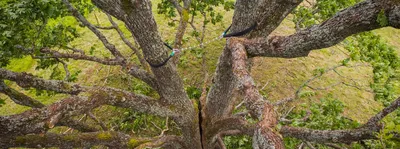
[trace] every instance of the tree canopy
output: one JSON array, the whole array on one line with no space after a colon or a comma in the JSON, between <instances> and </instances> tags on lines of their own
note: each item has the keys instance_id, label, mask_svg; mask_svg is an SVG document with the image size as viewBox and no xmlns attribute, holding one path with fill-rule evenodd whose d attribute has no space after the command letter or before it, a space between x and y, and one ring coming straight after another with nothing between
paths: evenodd
<instances>
[{"instance_id":1,"label":"tree canopy","mask_svg":"<svg viewBox=\"0 0 400 149\"><path fill-rule=\"evenodd\" d=\"M399 148L400 111L396 110L400 105L400 59L396 48L386 43L374 30L388 27L400 29L400 2L396 0L315 0L311 1L289 0L146 0L1 0L0 8L0 92L15 104L30 107L21 113L0 115L0 148L18 147L39 148L48 147L71 148L79 147L140 148L222 148L312 148ZM261 57L295 59L309 56L311 51L332 47L339 44L345 51L346 57L333 67L315 69L311 77L283 99L271 101L253 80L252 67L259 62L253 59ZM344 116L345 104L330 94L323 95L305 105L295 103L303 98L339 85L344 85L373 94L374 100L382 104L383 108L362 122ZM343 68L354 68L365 65L373 70L369 86L360 86L355 79L347 77L337 70ZM345 80L321 89L310 84L328 73L334 73ZM193 86L187 85L185 75L192 72L182 71L190 67L199 67L200 84ZM96 82L85 81L81 74L83 67L98 67L108 69L107 76L99 71L91 70L87 77L100 77ZM275 32L285 19L293 21L294 34L284 35ZM12 61L23 61L28 58L36 64L26 64L27 69L17 70ZM206 47L219 57L216 64L207 58ZM229 27L229 33L246 32L239 35L223 38L220 34ZM9 106L4 99L0 99L0 106ZM209 31L210 26L219 25L219 29ZM223 47L217 47L213 42L222 42ZM162 22L155 21L160 15L164 16ZM111 74L117 77L109 77L111 68L117 68ZM119 87L107 82L127 85ZM228 15L233 10L233 16ZM228 25L226 20L232 20Z\"/></svg>"}]
</instances>

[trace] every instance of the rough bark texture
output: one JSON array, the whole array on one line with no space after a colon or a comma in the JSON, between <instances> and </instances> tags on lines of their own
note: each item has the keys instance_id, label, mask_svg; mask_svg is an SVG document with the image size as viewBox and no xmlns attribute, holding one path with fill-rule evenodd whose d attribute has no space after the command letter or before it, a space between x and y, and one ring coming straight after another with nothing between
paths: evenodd
<instances>
[{"instance_id":1,"label":"rough bark texture","mask_svg":"<svg viewBox=\"0 0 400 149\"><path fill-rule=\"evenodd\" d=\"M359 128L355 129L345 130L316 130L304 128L297 128L285 126L280 130L281 134L286 137L292 137L300 139L306 141L322 143L349 143L361 140L376 139L376 133L380 131L383 127L379 123L380 120L400 107L400 98L398 98L390 104L390 105L374 116L369 119L368 122Z\"/></svg>"},{"instance_id":2,"label":"rough bark texture","mask_svg":"<svg viewBox=\"0 0 400 149\"><path fill-rule=\"evenodd\" d=\"M168 49L165 48L157 29L157 25L154 19L151 9L151 1L149 0L136 1L124 0L111 2L107 0L94 0L93 2L104 11L125 22L126 25L133 35L135 39L139 44L143 51L145 59L151 63L160 63L169 56ZM192 146L196 148L201 148L200 137L200 133L198 125L199 118L194 106L184 90L182 79L179 76L174 65L170 61L166 65L158 68L152 68L152 71L157 81L157 85L156 89L161 97L161 101L172 106L176 109L182 112L180 116L173 119L182 127L182 131L185 139L186 146Z\"/></svg>"},{"instance_id":3,"label":"rough bark texture","mask_svg":"<svg viewBox=\"0 0 400 149\"><path fill-rule=\"evenodd\" d=\"M388 21L387 25L400 29L400 2L396 0L379 1L375 0L367 0L344 10L322 23L300 31L288 36L274 36L270 35L295 7L301 4L301 0L236 0L231 32L241 31L256 23L257 27L248 34L242 37L227 38L227 43L221 54L211 87L206 98L199 104L195 103L189 99L184 89L183 81L178 74L175 66L171 61L162 67L147 69L144 59L150 63L157 64L164 61L169 55L169 51L165 47L157 29L157 25L154 19L150 0L92 0L95 5L103 11L125 23L143 52L143 59L139 57L144 68L125 60L125 56L112 44L106 38L98 28L85 19L68 0L62 0L73 16L96 35L106 48L115 58L111 59L89 56L77 50L71 53L52 50L46 47L42 47L40 52L46 56L40 58L55 59L59 58L90 61L105 65L122 67L124 71L150 85L160 95L157 99L123 90L107 87L84 86L57 80L47 80L25 73L19 73L0 68L0 92L8 96L16 103L34 108L20 114L5 116L0 116L0 147L59 147L63 148L80 147L90 147L98 145L107 146L111 148L136 148L153 147L207 149L226 148L221 138L228 135L248 135L253 137L253 147L258 149L273 148L284 148L281 134L285 137L294 137L308 142L329 143L347 143L367 139L375 139L374 133L382 128L379 124L380 120L400 106L400 98L384 109L360 128L349 130L316 130L283 126L280 130L277 130L278 116L272 104L259 93L250 74L249 58L259 56L289 58L307 56L310 51L335 45L350 35L383 27L377 21L379 13L383 11ZM176 122L181 129L181 136L167 136L163 135L152 138L136 138L120 132L98 132L99 130L75 120L71 117L84 114L102 105L110 105L163 117L169 117ZM43 90L48 90L71 95L71 96L47 106L5 85L3 80L10 80L25 88L31 87ZM183 0L183 6L176 0L170 0L178 11L181 16L180 24L175 37L175 47L180 48L187 26L186 14L190 7L191 0ZM242 115L233 115L234 108L240 101L244 101L246 108L256 123L251 125ZM81 131L80 133L63 135L46 132L56 126L67 126ZM111 23L129 47L137 54L141 54L124 36L110 16Z\"/></svg>"},{"instance_id":4,"label":"rough bark texture","mask_svg":"<svg viewBox=\"0 0 400 149\"><path fill-rule=\"evenodd\" d=\"M358 33L375 29L381 28L386 26L381 26L377 20L378 19L378 15L381 11L385 11L390 26L398 28L400 19L399 5L389 5L391 2L368 0L355 5L340 12L333 17L318 25L313 26L307 29L299 31L292 35L288 36L273 36L269 38L244 39L243 41L250 56L282 57L286 58L303 57L308 55L311 50L321 49L335 45L349 36Z\"/></svg>"},{"instance_id":5,"label":"rough bark texture","mask_svg":"<svg viewBox=\"0 0 400 149\"><path fill-rule=\"evenodd\" d=\"M356 129L348 130L315 130L303 128L297 128L285 126L285 127L281 128L280 133L285 137L291 137L298 138L302 140L321 143L326 143L330 142L335 143L349 143L361 140L373 139L377 138L375 136L376 131L371 131L371 129L369 128Z\"/></svg>"},{"instance_id":6,"label":"rough bark texture","mask_svg":"<svg viewBox=\"0 0 400 149\"><path fill-rule=\"evenodd\" d=\"M65 148L88 147L99 145L109 146L115 148L127 148L130 136L123 134L115 132L93 132L95 133L71 134L64 135L49 133L42 135L28 135L16 137L9 139L4 139L0 140L0 146L5 147L17 147L40 148L56 147Z\"/></svg>"},{"instance_id":7,"label":"rough bark texture","mask_svg":"<svg viewBox=\"0 0 400 149\"><path fill-rule=\"evenodd\" d=\"M36 77L30 74L24 73L18 73L7 70L6 69L0 68L0 79L4 79L9 80L16 82L19 86L24 88L33 87L38 89L54 91L56 92L70 94L75 95L85 90L85 88L76 84L72 84L57 80L47 80Z\"/></svg>"},{"instance_id":8,"label":"rough bark texture","mask_svg":"<svg viewBox=\"0 0 400 149\"><path fill-rule=\"evenodd\" d=\"M284 148L283 142L279 135L274 130L278 122L277 120L277 116L272 105L263 99L263 98L258 91L252 78L247 68L247 55L245 49L245 47L234 39L230 40L229 47L232 51L233 57L233 70L235 75L239 81L238 87L244 95L245 104L250 113L254 118L259 120L256 127L253 137L253 148L262 149L267 149L278 148L276 149Z\"/></svg>"},{"instance_id":9,"label":"rough bark texture","mask_svg":"<svg viewBox=\"0 0 400 149\"><path fill-rule=\"evenodd\" d=\"M16 103L20 105L28 106L29 107L40 108L45 107L45 105L34 99L30 97L25 95L26 94L21 93L14 89L10 88L5 84L3 80L0 80L0 93L3 93L8 96Z\"/></svg>"}]
</instances>

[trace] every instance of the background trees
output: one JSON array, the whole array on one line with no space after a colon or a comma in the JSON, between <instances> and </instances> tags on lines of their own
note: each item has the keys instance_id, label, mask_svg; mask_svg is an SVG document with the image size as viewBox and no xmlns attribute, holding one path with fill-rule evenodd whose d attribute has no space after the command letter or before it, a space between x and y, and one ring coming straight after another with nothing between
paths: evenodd
<instances>
[{"instance_id":1,"label":"background trees","mask_svg":"<svg viewBox=\"0 0 400 149\"><path fill-rule=\"evenodd\" d=\"M17 104L33 107L25 112L0 117L0 146L5 147L89 147L101 145L116 148L136 148L152 147L179 148L223 148L232 146L249 147L250 141L253 148L281 148L307 145L310 149L314 146L339 148L345 146L396 147L398 116L391 116L384 130L380 120L397 109L400 100L394 100L398 94L398 74L399 59L393 48L385 44L381 37L368 31L389 26L399 28L400 7L398 1L329 1L319 0L311 2L276 0L246 1L184 1L111 0L75 1L61 0L18 1L8 0L1 2L1 46L0 91ZM336 45L342 40L349 56L333 67L316 69L314 76L304 82L285 99L274 101L268 100L257 87L250 72L251 65L258 64L251 58L264 57L295 58L308 56L311 51ZM361 124L343 116L343 104L333 96L325 95L320 101L312 100L308 106L294 110L292 102L339 85L343 85L375 93L375 100L382 102L385 108ZM216 52L219 56L218 64L210 64L204 46L220 34L207 31L207 26L223 21L222 7L227 11L234 8L231 32L241 31L256 23L257 27L245 36L228 38L222 51ZM352 78L320 88L310 84L331 71L346 79L340 71L341 67L351 68L367 64L373 67L373 78L370 87L359 85ZM82 69L100 65L104 69L117 68L110 77L110 70L101 81L75 83L79 77ZM33 59L37 68L48 73L35 75L16 71L10 60L17 58ZM182 49L190 43L200 46L182 52L164 66L157 68L150 67L148 63L157 64L163 62L171 53L164 45L165 40L175 48ZM186 68L201 66L200 73L203 81L197 86L188 86L182 77L193 72L180 71L180 67ZM289 35L281 35L272 33L286 18L294 20L296 32ZM166 24L177 27L169 30L169 40L163 38L161 28L154 16L153 9L166 17ZM27 89L43 98L57 98L57 102L42 103L18 90L17 86ZM99 71L91 70L90 78L104 75ZM107 27L100 21L99 16L108 19ZM92 38L79 38L90 32ZM119 35L119 39L109 38L110 34ZM63 126L71 128L59 133L63 129L56 126ZM95 15L94 20L88 20L88 15ZM97 39L101 45L91 45ZM215 74L211 75L210 71L216 66ZM116 110L112 107L125 108ZM219 48L209 48L215 51Z\"/></svg>"}]
</instances>

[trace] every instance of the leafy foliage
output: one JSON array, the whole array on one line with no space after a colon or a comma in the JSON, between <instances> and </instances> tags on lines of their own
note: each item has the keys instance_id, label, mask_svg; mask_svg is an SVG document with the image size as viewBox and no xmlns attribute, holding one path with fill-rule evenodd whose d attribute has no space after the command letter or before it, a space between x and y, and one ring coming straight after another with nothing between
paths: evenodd
<instances>
[{"instance_id":1,"label":"leafy foliage","mask_svg":"<svg viewBox=\"0 0 400 149\"><path fill-rule=\"evenodd\" d=\"M350 120L342 115L344 111L344 104L340 101L329 96L321 99L319 103L312 103L308 110L302 110L299 112L294 112L287 117L294 120L291 125L299 127L304 127L314 129L334 130L348 128L354 128L359 126L358 122ZM308 120L304 121L304 119L305 118Z\"/></svg>"},{"instance_id":2,"label":"leafy foliage","mask_svg":"<svg viewBox=\"0 0 400 149\"><path fill-rule=\"evenodd\" d=\"M190 87L186 87L185 89L190 99L199 99L201 96L202 91L198 88L197 87L189 86Z\"/></svg>"},{"instance_id":3,"label":"leafy foliage","mask_svg":"<svg viewBox=\"0 0 400 149\"><path fill-rule=\"evenodd\" d=\"M4 104L5 106L5 100L4 99L0 99L0 106L1 108Z\"/></svg>"},{"instance_id":4,"label":"leafy foliage","mask_svg":"<svg viewBox=\"0 0 400 149\"><path fill-rule=\"evenodd\" d=\"M298 24L300 28L308 27L321 22L331 17L338 12L338 11L351 6L358 2L362 1L360 0L316 0L314 4L314 2L307 3L304 5L299 5L292 13L294 17L293 20L296 24Z\"/></svg>"},{"instance_id":5,"label":"leafy foliage","mask_svg":"<svg viewBox=\"0 0 400 149\"><path fill-rule=\"evenodd\" d=\"M289 125L299 127L303 127L320 130L331 130L346 129L359 127L361 125L357 122L347 118L342 115L344 111L345 105L339 100L335 99L330 96L325 97L327 98L323 98L317 103L312 103L308 109L302 110L298 112L293 112L286 117L294 121ZM285 139L285 144L287 148L295 148L296 145L299 144L299 141L294 139ZM321 148L324 146L320 146L317 148ZM303 106L304 108L308 108L304 105Z\"/></svg>"},{"instance_id":6,"label":"leafy foliage","mask_svg":"<svg viewBox=\"0 0 400 149\"><path fill-rule=\"evenodd\" d=\"M252 138L248 136L227 136L226 138L225 136L223 140L226 145L227 149L252 149Z\"/></svg>"},{"instance_id":7,"label":"leafy foliage","mask_svg":"<svg viewBox=\"0 0 400 149\"><path fill-rule=\"evenodd\" d=\"M72 17L68 17L70 14L61 1L57 0L1 0L0 5L0 67L6 66L11 58L20 58L24 55L33 54L39 54L39 48L44 47L64 47L75 38L79 37L76 31L76 22ZM73 0L72 3L79 5L78 10L85 14L89 13L94 7L89 0Z\"/></svg>"},{"instance_id":8,"label":"leafy foliage","mask_svg":"<svg viewBox=\"0 0 400 149\"><path fill-rule=\"evenodd\" d=\"M399 94L400 84L399 80L400 64L400 60L396 52L393 47L387 45L385 41L382 40L380 36L370 32L365 32L353 36L345 40L344 44L346 49L350 52L350 61L361 61L371 63L373 70L373 81L370 85L375 94L375 100L382 102L384 106L388 106ZM310 26L328 19L340 10L355 4L358 0L349 0L351 1L339 0L332 1L326 0L318 0L310 6L299 6L294 12L294 22L301 28ZM376 21L382 26L386 26L388 23L387 18L384 11L381 11L378 16ZM394 143L384 139L384 141L378 142L370 142L369 146L376 148L380 148L386 145L394 144ZM394 125L398 125L400 112L396 112L397 117L393 118ZM380 133L379 135L383 138L391 138L389 137L383 137L386 133ZM389 129L393 127L388 127L384 129Z\"/></svg>"},{"instance_id":9,"label":"leafy foliage","mask_svg":"<svg viewBox=\"0 0 400 149\"><path fill-rule=\"evenodd\" d=\"M359 60L363 61L368 62L372 65L374 74L373 79L374 81L371 86L375 93L375 100L382 102L386 106L390 104L397 96L396 93L397 91L396 86L399 86L400 59L394 49L386 44L381 38L381 37L372 33L362 33L355 36L347 42L346 49L350 51L350 55L352 60Z\"/></svg>"},{"instance_id":10,"label":"leafy foliage","mask_svg":"<svg viewBox=\"0 0 400 149\"><path fill-rule=\"evenodd\" d=\"M378 15L377 22L382 26L387 26L388 24L388 20L385 14L384 10L381 10L379 14Z\"/></svg>"}]
</instances>

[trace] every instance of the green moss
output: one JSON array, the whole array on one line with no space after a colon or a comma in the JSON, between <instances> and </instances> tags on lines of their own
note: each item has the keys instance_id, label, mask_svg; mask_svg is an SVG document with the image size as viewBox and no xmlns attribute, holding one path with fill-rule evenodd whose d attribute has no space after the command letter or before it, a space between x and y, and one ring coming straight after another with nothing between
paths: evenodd
<instances>
[{"instance_id":1,"label":"green moss","mask_svg":"<svg viewBox=\"0 0 400 149\"><path fill-rule=\"evenodd\" d=\"M16 138L16 142L15 140L16 144L22 144L26 142L26 138L21 136L17 136Z\"/></svg>"},{"instance_id":2,"label":"green moss","mask_svg":"<svg viewBox=\"0 0 400 149\"><path fill-rule=\"evenodd\" d=\"M377 20L377 21L380 25L381 26L383 27L388 25L388 20L385 14L385 11L382 9L378 15Z\"/></svg>"},{"instance_id":3,"label":"green moss","mask_svg":"<svg viewBox=\"0 0 400 149\"><path fill-rule=\"evenodd\" d=\"M97 136L98 139L103 140L108 140L112 139L112 137L111 133L107 132L102 132L104 133L99 133Z\"/></svg>"},{"instance_id":4,"label":"green moss","mask_svg":"<svg viewBox=\"0 0 400 149\"><path fill-rule=\"evenodd\" d=\"M64 88L66 90L71 90L72 89L71 85L70 85L66 83L62 83L62 88Z\"/></svg>"},{"instance_id":5,"label":"green moss","mask_svg":"<svg viewBox=\"0 0 400 149\"><path fill-rule=\"evenodd\" d=\"M189 18L190 18L189 13L186 9L184 9L182 10L183 20L186 22L188 22Z\"/></svg>"},{"instance_id":6,"label":"green moss","mask_svg":"<svg viewBox=\"0 0 400 149\"><path fill-rule=\"evenodd\" d=\"M127 145L129 149L130 148L135 148L144 143L146 143L150 141L148 140L142 140L130 139Z\"/></svg>"},{"instance_id":7,"label":"green moss","mask_svg":"<svg viewBox=\"0 0 400 149\"><path fill-rule=\"evenodd\" d=\"M169 108L171 111L175 111L177 109L176 106L172 105L170 105Z\"/></svg>"},{"instance_id":8,"label":"green moss","mask_svg":"<svg viewBox=\"0 0 400 149\"><path fill-rule=\"evenodd\" d=\"M46 135L44 136L33 134L31 135L21 136L17 136L16 139L16 144L24 144L28 143L33 144L44 144L48 139Z\"/></svg>"},{"instance_id":9,"label":"green moss","mask_svg":"<svg viewBox=\"0 0 400 149\"><path fill-rule=\"evenodd\" d=\"M65 141L73 141L75 137L76 136L70 135L65 135L67 136L63 136L62 140Z\"/></svg>"},{"instance_id":10,"label":"green moss","mask_svg":"<svg viewBox=\"0 0 400 149\"><path fill-rule=\"evenodd\" d=\"M192 100L193 106L196 111L196 113L199 113L199 108L198 101L193 99Z\"/></svg>"}]
</instances>

